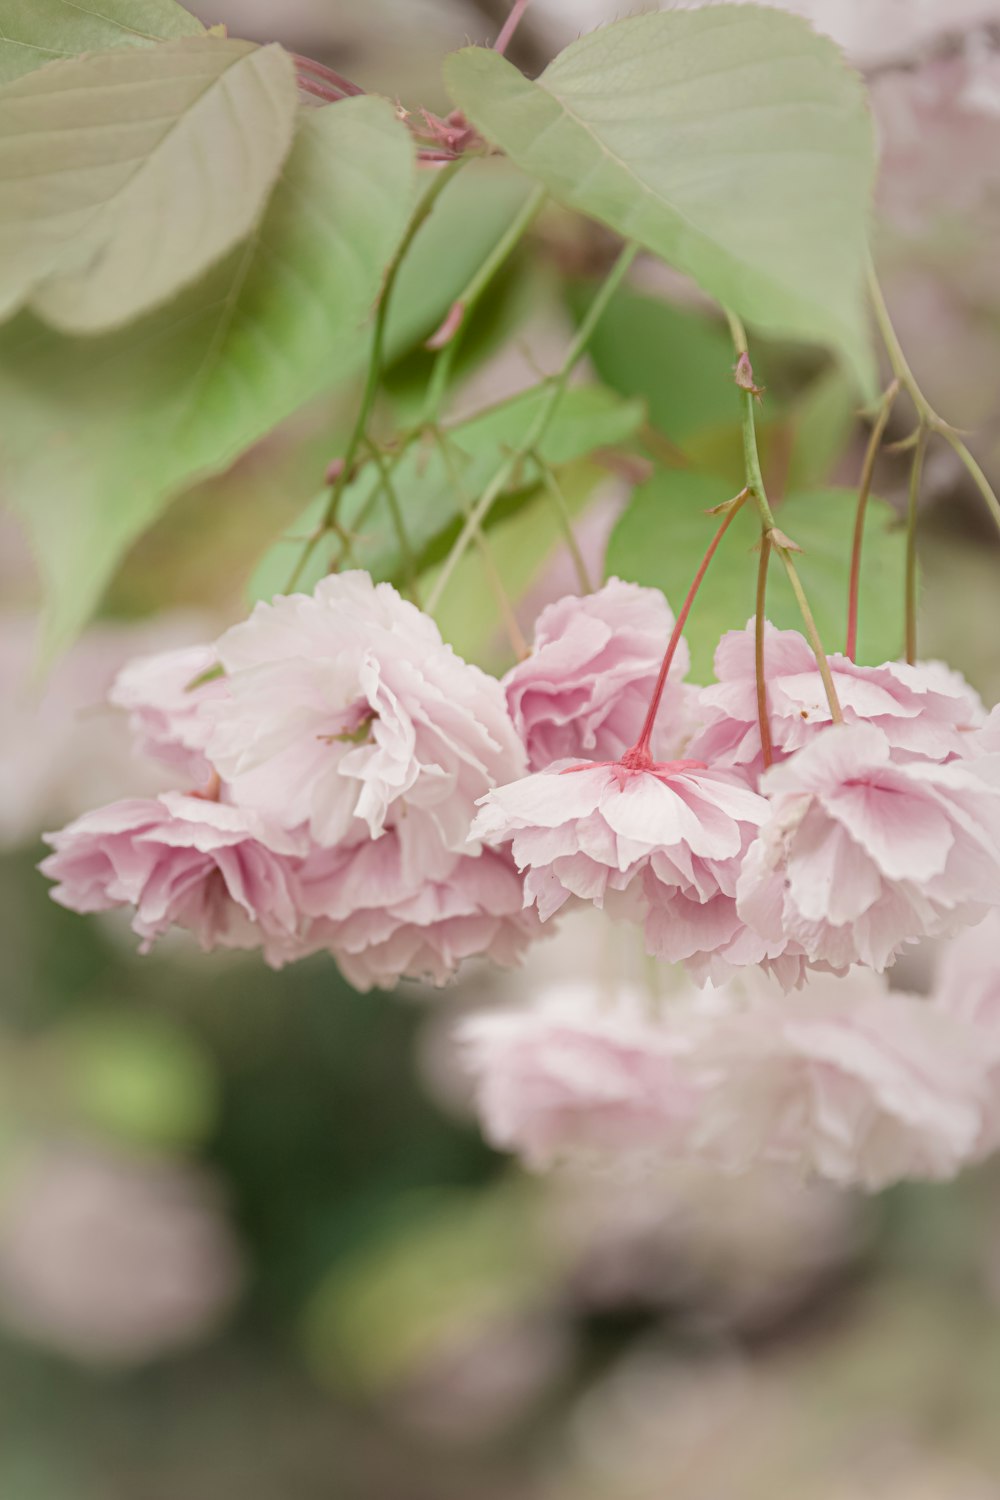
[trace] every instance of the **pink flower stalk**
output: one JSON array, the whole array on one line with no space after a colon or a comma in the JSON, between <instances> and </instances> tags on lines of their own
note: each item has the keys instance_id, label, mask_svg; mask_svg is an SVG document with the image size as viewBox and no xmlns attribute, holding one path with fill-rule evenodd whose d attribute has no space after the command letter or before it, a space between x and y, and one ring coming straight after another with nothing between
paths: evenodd
<instances>
[{"instance_id":1,"label":"pink flower stalk","mask_svg":"<svg viewBox=\"0 0 1000 1500\"><path fill-rule=\"evenodd\" d=\"M942 764L924 761L894 762L889 741L874 725L834 726L761 779L771 805L770 815L744 860L737 887L737 909L747 924L769 940L793 940L811 959L840 969L858 961L881 972L905 945L923 936L948 934L975 921L1000 902L1000 762L995 756Z\"/></svg>"},{"instance_id":2,"label":"pink flower stalk","mask_svg":"<svg viewBox=\"0 0 1000 1500\"><path fill-rule=\"evenodd\" d=\"M469 1070L476 1081L478 1106L487 1138L498 1148L517 1151L531 1167L541 1168L564 1156L589 1152L607 1154L675 1151L694 1107L693 1090L678 1070L685 1040L644 1016L641 998L629 991L605 997L584 986L562 986L545 992L531 1009L477 1014L461 1024L457 1035Z\"/></svg>"},{"instance_id":3,"label":"pink flower stalk","mask_svg":"<svg viewBox=\"0 0 1000 1500\"><path fill-rule=\"evenodd\" d=\"M444 985L466 959L483 956L504 968L517 965L539 928L535 913L524 908L522 883L508 857L487 849L478 856L450 855L427 829L412 829L406 822L373 840L362 835L353 845L314 851L303 866L298 897L307 922L306 940L309 951L329 951L355 989L392 988L403 977Z\"/></svg>"},{"instance_id":4,"label":"pink flower stalk","mask_svg":"<svg viewBox=\"0 0 1000 1500\"><path fill-rule=\"evenodd\" d=\"M640 1150L667 1158L697 1159L734 1172L771 1162L872 1191L904 1178L949 1178L977 1154L988 1104L988 1069L972 1029L915 997L893 994L875 976L856 970L843 978L813 975L794 1001L761 975L716 991L672 993L654 1015L630 994L606 995L588 984L543 993L531 1008L476 1016L460 1025L458 1037L476 1085L478 1107L488 1139L538 1167L582 1150L614 1159Z\"/></svg>"},{"instance_id":5,"label":"pink flower stalk","mask_svg":"<svg viewBox=\"0 0 1000 1500\"><path fill-rule=\"evenodd\" d=\"M41 872L58 883L51 894L60 904L83 914L130 905L136 909L132 924L145 952L172 926L192 931L203 949L262 947L267 962L276 967L300 954L295 874L305 841L267 826L241 808L175 791L156 798L125 800L88 813L47 839L54 851L40 865Z\"/></svg>"},{"instance_id":6,"label":"pink flower stalk","mask_svg":"<svg viewBox=\"0 0 1000 1500\"><path fill-rule=\"evenodd\" d=\"M198 788L211 779L213 768L203 753L212 729L212 721L204 709L206 704L226 697L229 688L220 675L199 682L219 664L214 646L202 645L141 656L130 661L117 676L108 697L111 703L128 711L130 726L139 752L170 767Z\"/></svg>"},{"instance_id":7,"label":"pink flower stalk","mask_svg":"<svg viewBox=\"0 0 1000 1500\"><path fill-rule=\"evenodd\" d=\"M754 933L748 940L734 903L739 865L768 810L766 802L732 774L685 761L635 768L623 763L556 766L486 794L472 834L494 844L510 842L515 863L525 874L525 898L546 921L572 897L609 908L611 915L645 921L648 951L670 961L704 958L720 949L735 953L740 944L750 949L752 963L783 951L785 944Z\"/></svg>"},{"instance_id":8,"label":"pink flower stalk","mask_svg":"<svg viewBox=\"0 0 1000 1500\"><path fill-rule=\"evenodd\" d=\"M664 648L676 622L662 592L611 578L599 591L583 597L567 596L546 607L537 618L532 654L509 671L504 681L510 715L525 744L531 769L540 770L563 758L619 759L638 739L656 683ZM674 656L654 728L653 751L659 760L678 752L687 730L686 704L690 690L682 684L690 662L686 643L681 641Z\"/></svg>"},{"instance_id":9,"label":"pink flower stalk","mask_svg":"<svg viewBox=\"0 0 1000 1500\"><path fill-rule=\"evenodd\" d=\"M428 820L447 849L465 853L475 801L490 787L522 772L525 754L511 723L499 683L457 656L442 640L435 623L385 583L376 585L360 570L323 578L312 596L294 595L257 605L248 620L223 634L216 648L228 675L230 695L215 706L215 728L208 747L209 758L232 787L235 800L289 830L306 824L315 842L329 848L366 826L374 838L386 827L390 814Z\"/></svg>"},{"instance_id":10,"label":"pink flower stalk","mask_svg":"<svg viewBox=\"0 0 1000 1500\"><path fill-rule=\"evenodd\" d=\"M942 761L969 753L970 733L984 722L984 709L977 694L961 676L939 662L889 662L873 668L860 665L835 652L828 659L846 724L873 723L885 734L896 761L916 757ZM717 683L702 689L697 698L702 726L686 752L717 767L739 767L755 778L763 772L756 689L754 619L743 631L727 631L714 654ZM778 629L765 623L765 667L769 721L776 762L804 747L831 723L830 708L811 647L798 631Z\"/></svg>"}]
</instances>

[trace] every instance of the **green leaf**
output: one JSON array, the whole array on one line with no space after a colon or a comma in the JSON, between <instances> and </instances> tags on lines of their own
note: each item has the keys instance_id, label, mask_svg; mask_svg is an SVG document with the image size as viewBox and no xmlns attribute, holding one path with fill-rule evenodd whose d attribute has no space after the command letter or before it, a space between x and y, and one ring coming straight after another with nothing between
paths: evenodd
<instances>
[{"instance_id":1,"label":"green leaf","mask_svg":"<svg viewBox=\"0 0 1000 1500\"><path fill-rule=\"evenodd\" d=\"M294 66L283 49L205 36L183 39L146 50L115 50L59 63L24 77L0 92L0 316L29 300L51 322L73 333L103 332L152 309L199 276L245 238L259 218L291 144L298 104Z\"/></svg>"},{"instance_id":2,"label":"green leaf","mask_svg":"<svg viewBox=\"0 0 1000 1500\"><path fill-rule=\"evenodd\" d=\"M727 497L725 481L687 471L661 474L637 491L612 533L606 559L606 573L662 589L675 609L682 601L719 521L704 512ZM794 559L827 650L844 649L850 558L856 500L854 490L832 488L791 495L776 508L776 522L804 551ZM757 555L752 549L760 534L756 514L748 504L732 525L711 564L693 607L686 633L691 648L693 681L711 680L714 648L724 630L743 628L755 610ZM903 634L903 585L905 540L892 508L875 498L870 503L863 556L858 660L876 662L897 656ZM771 558L766 615L781 628L802 629L802 620L779 558Z\"/></svg>"},{"instance_id":3,"label":"green leaf","mask_svg":"<svg viewBox=\"0 0 1000 1500\"><path fill-rule=\"evenodd\" d=\"M146 47L167 39L203 34L202 24L173 0L100 0L100 9L88 8L79 0L3 0L0 39L0 85L8 82L44 65L88 51L101 51L121 46Z\"/></svg>"},{"instance_id":4,"label":"green leaf","mask_svg":"<svg viewBox=\"0 0 1000 1500\"><path fill-rule=\"evenodd\" d=\"M267 213L251 237L210 274L162 310L113 335L80 341L61 336L22 314L0 336L0 397L6 417L0 468L4 491L28 519L49 599L48 650L64 645L90 613L125 549L154 519L173 495L198 478L220 470L290 413L354 368L365 338L361 331L413 205L414 168L411 141L388 102L365 96L306 114Z\"/></svg>"},{"instance_id":5,"label":"green leaf","mask_svg":"<svg viewBox=\"0 0 1000 1500\"><path fill-rule=\"evenodd\" d=\"M625 288L616 294L602 316L588 346L588 353L603 382L625 395L643 398L647 403L650 421L672 442L682 447L697 433L728 424L735 426L740 422L740 399L733 377L734 356L731 341L722 323L707 316Z\"/></svg>"},{"instance_id":6,"label":"green leaf","mask_svg":"<svg viewBox=\"0 0 1000 1500\"><path fill-rule=\"evenodd\" d=\"M817 377L803 393L791 411L791 449L788 462L787 485L790 490L804 489L825 483L838 460L844 453L857 419L857 396L852 384L841 367L831 366Z\"/></svg>"},{"instance_id":7,"label":"green leaf","mask_svg":"<svg viewBox=\"0 0 1000 1500\"><path fill-rule=\"evenodd\" d=\"M584 37L559 55L536 82L530 82L499 54L475 47L450 56L444 70L451 97L483 134L562 201L649 248L763 332L832 344L842 350L867 386L873 379L863 300L866 237L874 169L872 128L859 79L845 67L837 49L796 16L748 5L720 5L694 11L674 10L624 20Z\"/></svg>"},{"instance_id":8,"label":"green leaf","mask_svg":"<svg viewBox=\"0 0 1000 1500\"><path fill-rule=\"evenodd\" d=\"M517 213L531 189L530 182L497 159L490 161L470 161L447 187L414 241L397 278L387 321L386 348L390 359L428 337L439 327L455 298L461 293Z\"/></svg>"},{"instance_id":9,"label":"green leaf","mask_svg":"<svg viewBox=\"0 0 1000 1500\"><path fill-rule=\"evenodd\" d=\"M441 558L463 521L463 496L472 503L480 496L511 450L517 448L530 428L549 389L544 384L486 410L447 430L454 472L461 484L461 496L442 451L425 436L414 442L391 474L412 552L421 570ZM603 388L582 386L566 391L541 445L541 456L551 466L564 465L599 448L621 444L633 435L645 417L641 403L626 401ZM352 537L353 561L379 579L400 578L405 567L390 508L374 466L368 465L342 495L339 521ZM291 532L264 556L250 583L251 598L265 600L286 589L306 542L320 524L330 496L326 490L313 501ZM515 478L513 494L494 507L489 520L494 523L514 512L532 496L541 472L536 462L526 459ZM311 589L339 557L340 542L332 535L314 549L307 568L295 582L298 589Z\"/></svg>"}]
</instances>

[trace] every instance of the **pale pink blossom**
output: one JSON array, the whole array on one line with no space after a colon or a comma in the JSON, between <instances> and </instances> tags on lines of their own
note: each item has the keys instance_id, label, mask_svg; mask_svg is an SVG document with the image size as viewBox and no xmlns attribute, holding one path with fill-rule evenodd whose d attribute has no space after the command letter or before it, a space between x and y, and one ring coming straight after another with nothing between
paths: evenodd
<instances>
[{"instance_id":1,"label":"pale pink blossom","mask_svg":"<svg viewBox=\"0 0 1000 1500\"><path fill-rule=\"evenodd\" d=\"M969 736L969 755L990 755L1000 753L1000 704L991 710L982 726Z\"/></svg>"},{"instance_id":2,"label":"pale pink blossom","mask_svg":"<svg viewBox=\"0 0 1000 1500\"><path fill-rule=\"evenodd\" d=\"M228 690L223 677L210 675L219 665L214 647L208 645L199 645L138 657L129 662L116 678L109 695L110 703L128 711L129 723L139 752L168 766L195 786L203 786L211 777L213 768L203 754L213 723L205 711L205 704L226 696Z\"/></svg>"},{"instance_id":3,"label":"pale pink blossom","mask_svg":"<svg viewBox=\"0 0 1000 1500\"><path fill-rule=\"evenodd\" d=\"M224 633L216 647L228 676L229 696L215 706L216 725L208 747L209 758L232 788L235 799L288 829L307 825L316 843L331 847L364 825L375 838L394 816L420 817L433 825L446 849L464 853L475 800L492 785L521 773L525 754L511 723L499 682L459 658L442 640L435 623L385 583L375 585L366 573L350 572L324 578L311 596L297 594L257 605L248 620Z\"/></svg>"},{"instance_id":4,"label":"pale pink blossom","mask_svg":"<svg viewBox=\"0 0 1000 1500\"><path fill-rule=\"evenodd\" d=\"M833 652L828 659L846 724L873 723L884 733L896 760L918 757L941 761L968 753L970 733L983 724L985 712L978 696L959 674L937 661L917 663L890 662L874 667L855 664L847 657ZM755 662L755 631L752 619L744 630L726 632L715 653L716 683L699 691L698 711L702 726L685 752L718 767L739 767L756 777L763 769L759 728ZM780 630L765 623L765 671L768 699L768 718L776 761L803 747L831 724L831 710L812 649L797 630Z\"/></svg>"},{"instance_id":5,"label":"pale pink blossom","mask_svg":"<svg viewBox=\"0 0 1000 1500\"><path fill-rule=\"evenodd\" d=\"M498 1011L474 1016L461 1023L457 1037L467 1066L476 1081L477 1103L488 1140L500 1148L517 1151L532 1167L544 1167L563 1156L581 1153L614 1154L668 1150L685 1128L695 1101L678 1068L685 1047L684 1038L648 1019L640 995L628 990L605 996L587 984L552 987L530 1009Z\"/></svg>"},{"instance_id":6,"label":"pale pink blossom","mask_svg":"<svg viewBox=\"0 0 1000 1500\"><path fill-rule=\"evenodd\" d=\"M978 1154L986 1156L1000 1147L1000 911L992 911L980 923L963 931L948 943L941 959L932 994L932 1002L938 1011L972 1028L990 1073L990 1106L985 1119Z\"/></svg>"},{"instance_id":7,"label":"pale pink blossom","mask_svg":"<svg viewBox=\"0 0 1000 1500\"><path fill-rule=\"evenodd\" d=\"M798 943L810 959L841 968L858 961L881 972L905 945L923 936L948 934L978 919L1000 901L1000 758L986 757L941 764L919 761L894 763L889 741L873 724L831 727L805 748L765 774L761 783L770 800L770 816L743 861L737 891L739 915L755 930L774 941L782 937Z\"/></svg>"},{"instance_id":8,"label":"pale pink blossom","mask_svg":"<svg viewBox=\"0 0 1000 1500\"><path fill-rule=\"evenodd\" d=\"M133 906L132 930L141 938L144 952L172 926L191 930L203 949L262 947L267 961L276 966L298 955L300 918L295 887L296 870L305 847L302 838L263 824L255 815L235 806L178 792L168 792L157 798L125 800L85 814L60 832L45 836L54 850L39 867L56 885L50 894L61 904L81 914Z\"/></svg>"},{"instance_id":9,"label":"pale pink blossom","mask_svg":"<svg viewBox=\"0 0 1000 1500\"><path fill-rule=\"evenodd\" d=\"M310 951L328 950L355 989L392 988L401 977L444 985L466 959L482 956L505 968L518 964L539 929L536 913L524 908L522 883L508 855L485 849L477 856L457 856L445 851L427 829L413 828L405 822L374 840L361 836L356 842L313 851L303 866L298 885L298 900L307 922L306 941Z\"/></svg>"},{"instance_id":10,"label":"pale pink blossom","mask_svg":"<svg viewBox=\"0 0 1000 1500\"><path fill-rule=\"evenodd\" d=\"M599 591L582 597L567 596L546 607L537 618L532 654L509 671L503 682L512 719L524 742L532 770L540 770L560 759L617 760L638 740L675 619L661 591L611 579ZM675 654L658 713L652 748L661 760L678 750L686 729L686 691L683 680L690 664L686 643L681 641Z\"/></svg>"},{"instance_id":11,"label":"pale pink blossom","mask_svg":"<svg viewBox=\"0 0 1000 1500\"><path fill-rule=\"evenodd\" d=\"M231 1310L244 1281L243 1258L228 1219L220 1185L204 1172L177 1161L144 1153L136 1156L73 1142L55 1142L19 1161L14 1171L5 1173L0 1204L0 1320L32 1341L89 1364L126 1365L143 1363L195 1344L210 1335Z\"/></svg>"},{"instance_id":12,"label":"pale pink blossom","mask_svg":"<svg viewBox=\"0 0 1000 1500\"><path fill-rule=\"evenodd\" d=\"M656 1002L627 993L607 994L588 982L541 995L530 1009L482 1014L462 1022L457 1038L476 1085L477 1104L488 1139L538 1167L580 1151L613 1159L638 1152L667 1159L700 1160L735 1173L771 1163L871 1191L905 1178L948 1178L978 1155L988 1106L989 1066L971 1026L937 1012L925 999L889 992L883 980L856 969L843 977L813 974L793 998L758 973L718 990L676 990Z\"/></svg>"},{"instance_id":13,"label":"pale pink blossom","mask_svg":"<svg viewBox=\"0 0 1000 1500\"><path fill-rule=\"evenodd\" d=\"M812 974L802 991L791 998L763 980L755 981L747 1002L731 1001L726 1012L704 1018L691 1069L701 1084L701 1106L689 1139L692 1150L732 1170L745 1170L758 1161L788 1164L843 1185L875 1190L902 1179L949 1179L976 1155L988 1098L988 1072L973 1029L938 1013L924 999L891 991L872 973L856 969L843 978Z\"/></svg>"},{"instance_id":14,"label":"pale pink blossom","mask_svg":"<svg viewBox=\"0 0 1000 1500\"><path fill-rule=\"evenodd\" d=\"M711 954L731 953L733 963L757 963L785 951L785 937L748 933L734 901L740 864L768 809L766 803L734 774L683 761L630 770L621 763L553 767L488 793L473 828L474 835L495 844L510 842L515 863L525 874L525 896L545 921L573 897L608 909L612 916L644 922L650 953L669 961L699 960Z\"/></svg>"},{"instance_id":15,"label":"pale pink blossom","mask_svg":"<svg viewBox=\"0 0 1000 1500\"><path fill-rule=\"evenodd\" d=\"M135 654L185 644L205 633L205 619L177 613L140 622L104 622L90 626L42 678L38 668L38 621L25 613L0 611L0 698L3 704L3 731L0 737L0 845L15 845L37 841L43 829L74 818L87 808L124 796L156 795L170 782L160 767L137 760L130 752L129 737L121 717L108 706L107 696L118 671Z\"/></svg>"}]
</instances>

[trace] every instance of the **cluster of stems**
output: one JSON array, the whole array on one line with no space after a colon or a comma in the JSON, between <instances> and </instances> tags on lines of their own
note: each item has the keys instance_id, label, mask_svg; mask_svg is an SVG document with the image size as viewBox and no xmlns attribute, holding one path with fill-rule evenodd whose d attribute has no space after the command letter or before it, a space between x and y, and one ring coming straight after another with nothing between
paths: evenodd
<instances>
[{"instance_id":1,"label":"cluster of stems","mask_svg":"<svg viewBox=\"0 0 1000 1500\"><path fill-rule=\"evenodd\" d=\"M973 481L996 525L1000 530L1000 501L960 432L939 416L920 388L896 334L874 267L869 265L869 292L874 318L888 358L893 377L877 407L862 471L852 555L847 654L854 660L857 637L858 587L864 520L876 457L885 433L889 418L900 392L907 394L916 413L916 428L910 438L894 446L912 448L906 523L905 604L906 661L913 663L917 655L917 528L920 488L928 442L936 435L944 439L952 448Z\"/></svg>"},{"instance_id":2,"label":"cluster of stems","mask_svg":"<svg viewBox=\"0 0 1000 1500\"><path fill-rule=\"evenodd\" d=\"M418 559L411 547L393 473L412 443L428 436L438 449L464 519L425 603L432 614L471 544L477 547L514 651L521 658L528 650L488 542L486 527L493 507L526 461L533 462L553 503L584 592L593 587L575 536L567 503L555 474L541 456L541 446L576 368L605 309L624 279L639 249L633 241L625 244L585 314L558 371L544 382L542 399L522 441L505 454L477 500L464 491L458 450L441 417L463 335L472 313L533 222L547 195L537 186L458 297L427 347L436 351L419 422L386 452L371 436L370 426L384 368L386 326L397 275L412 243L467 155L461 155L436 168L388 270L374 319L369 360L360 404L342 457L332 471L328 501L320 525L305 546L287 588L293 589L321 539L333 533L341 545L334 567L352 557L352 538L339 520L342 498L362 463L373 463L378 480L352 524L360 528L380 494L385 497L411 595L418 602ZM823 684L833 724L844 720L827 655L792 554L797 549L777 526L766 493L756 436L755 403L762 394L754 384L745 329L736 314L725 310L738 363L745 486L735 498L718 508L724 513L693 580L669 639L639 739L623 759L636 770L652 764L651 737L666 681L694 599L726 531L748 501L756 507L760 528L756 597L755 660L759 728L764 765L772 764L765 656L766 593L770 558L776 553L788 577ZM921 477L929 437L940 434L951 446L971 476L1000 529L1000 502L960 434L936 414L918 385L893 328L874 270L870 272L872 310L889 358L893 376L875 410L860 477L850 566L846 655L856 659L864 527L876 461L899 393L908 394L917 415L908 497L905 584L905 632L907 661L916 660L917 569L916 532ZM312 85L347 93L358 91L349 82L303 59L300 71ZM530 1L515 0L494 50L505 52Z\"/></svg>"}]
</instances>

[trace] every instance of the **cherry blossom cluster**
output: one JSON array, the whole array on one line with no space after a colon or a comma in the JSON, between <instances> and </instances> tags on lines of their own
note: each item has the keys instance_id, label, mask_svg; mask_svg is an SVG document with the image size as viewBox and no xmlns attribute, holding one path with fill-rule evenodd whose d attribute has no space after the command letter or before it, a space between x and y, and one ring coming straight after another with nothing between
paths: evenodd
<instances>
[{"instance_id":1,"label":"cherry blossom cluster","mask_svg":"<svg viewBox=\"0 0 1000 1500\"><path fill-rule=\"evenodd\" d=\"M845 977L812 973L798 995L790 998L773 978L751 969L720 988L683 986L657 1004L625 985L612 993L586 982L543 989L530 1008L484 1013L462 1022L458 1038L476 1085L485 1130L492 1141L537 1168L566 1157L700 1160L731 1172L763 1162L818 1175L842 1185L876 1190L905 1178L943 1180L1000 1148L1000 975L994 957L1000 927L989 918L993 952L960 937L931 998L890 991L881 977L859 967Z\"/></svg>"},{"instance_id":2,"label":"cherry blossom cluster","mask_svg":"<svg viewBox=\"0 0 1000 1500\"><path fill-rule=\"evenodd\" d=\"M434 623L387 585L356 572L328 578L309 596L278 597L210 645L138 659L119 674L111 701L127 711L138 749L173 768L180 786L158 797L123 801L87 814L49 838L54 851L43 864L58 901L83 913L129 906L144 950L173 926L190 930L203 947L258 948L274 968L316 952L329 952L355 987L392 986L402 975L444 983L467 956L482 955L504 966L517 962L539 926L535 912L524 908L521 882L510 858L469 836L477 801L490 788L523 775L527 762L498 681L463 661L443 642Z\"/></svg>"},{"instance_id":3,"label":"cherry blossom cluster","mask_svg":"<svg viewBox=\"0 0 1000 1500\"><path fill-rule=\"evenodd\" d=\"M585 992L470 1024L467 1044L490 1134L536 1162L578 1145L682 1151L735 1165L746 1155L801 1161L830 1177L876 1186L902 1175L943 1176L994 1142L986 1117L992 1062L981 1019L889 993L881 976L908 944L973 927L1000 905L1000 724L963 680L939 663L863 665L834 654L826 684L810 645L797 632L763 628L768 744L763 743L755 621L721 639L711 686L687 683L688 652L663 594L613 579L593 595L560 599L539 614L532 651L499 682L455 655L431 620L389 586L356 572L327 577L312 594L274 598L208 646L139 659L119 675L111 699L127 712L138 749L173 768L177 790L99 809L49 837L55 899L80 912L127 906L145 948L171 927L189 928L204 947L258 947L273 966L325 951L359 989L413 978L443 984L472 956L512 967L562 910L590 905L638 929L651 958L683 967L687 989L663 1014L646 1014L633 997Z\"/></svg>"}]
</instances>

